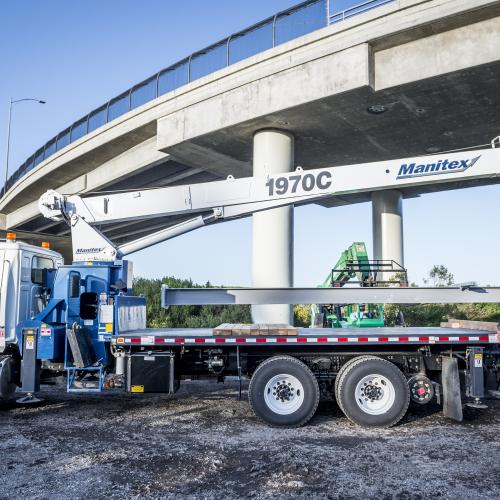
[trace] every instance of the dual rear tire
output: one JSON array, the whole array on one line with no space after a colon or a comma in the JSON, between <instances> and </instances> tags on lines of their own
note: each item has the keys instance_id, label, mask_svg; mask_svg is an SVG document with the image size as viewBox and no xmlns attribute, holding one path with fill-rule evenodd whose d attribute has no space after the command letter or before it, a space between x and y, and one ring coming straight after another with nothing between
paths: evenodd
<instances>
[{"instance_id":1,"label":"dual rear tire","mask_svg":"<svg viewBox=\"0 0 500 500\"><path fill-rule=\"evenodd\" d=\"M406 413L410 399L409 389L405 376L392 362L373 356L361 356L351 360L343 365L336 378L335 385L335 396L340 409L352 422L365 427L389 427L397 423ZM253 374L249 388L249 401L255 415L265 422L275 427L298 427L308 422L316 411L321 396L317 380L311 370L301 361L290 356L276 356L261 363Z\"/></svg>"},{"instance_id":2,"label":"dual rear tire","mask_svg":"<svg viewBox=\"0 0 500 500\"><path fill-rule=\"evenodd\" d=\"M361 356L351 360L342 367L337 376L335 383L335 397L340 408L349 420L363 427L391 427L401 420L406 413L410 400L410 392L406 378L396 365L384 359L373 356Z\"/></svg>"}]
</instances>

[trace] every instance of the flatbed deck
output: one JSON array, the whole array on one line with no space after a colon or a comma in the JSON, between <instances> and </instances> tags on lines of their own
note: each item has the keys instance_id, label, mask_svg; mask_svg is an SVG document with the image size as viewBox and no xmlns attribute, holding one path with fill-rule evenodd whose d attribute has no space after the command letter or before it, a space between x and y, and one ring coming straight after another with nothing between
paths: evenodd
<instances>
[{"instance_id":1,"label":"flatbed deck","mask_svg":"<svg viewBox=\"0 0 500 500\"><path fill-rule=\"evenodd\" d=\"M500 333L494 333L476 330L457 328L427 327L423 328L413 327L405 328L397 327L367 328L368 329L350 328L335 329L325 328L321 329L303 328L297 328L297 335L289 336L273 336L253 335L231 336L216 336L212 329L168 329L141 329L121 334L112 339L112 343L122 345L147 346L212 345L235 345L244 344L250 346L265 345L299 344L307 345L312 344L405 344L423 345L446 344L498 344L500 340Z\"/></svg>"}]
</instances>

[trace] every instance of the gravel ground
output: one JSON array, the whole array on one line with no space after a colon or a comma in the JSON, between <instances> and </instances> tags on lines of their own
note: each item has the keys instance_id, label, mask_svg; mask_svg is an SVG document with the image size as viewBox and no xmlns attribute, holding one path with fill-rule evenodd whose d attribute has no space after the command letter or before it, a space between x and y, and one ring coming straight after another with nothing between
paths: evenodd
<instances>
[{"instance_id":1,"label":"gravel ground","mask_svg":"<svg viewBox=\"0 0 500 500\"><path fill-rule=\"evenodd\" d=\"M174 398L143 395L134 397L121 393L90 395L66 394L62 388L52 388L42 392L45 402L36 407L0 406L0 475L0 498L180 498L376 498L500 498L500 402L490 403L491 409L468 416L463 423L450 422L440 415L438 407L430 406L411 411L398 426L387 430L370 430L358 428L347 420L333 403L323 403L308 426L292 430L272 429L255 419L246 400L238 401L236 385L193 382L184 385Z\"/></svg>"}]
</instances>

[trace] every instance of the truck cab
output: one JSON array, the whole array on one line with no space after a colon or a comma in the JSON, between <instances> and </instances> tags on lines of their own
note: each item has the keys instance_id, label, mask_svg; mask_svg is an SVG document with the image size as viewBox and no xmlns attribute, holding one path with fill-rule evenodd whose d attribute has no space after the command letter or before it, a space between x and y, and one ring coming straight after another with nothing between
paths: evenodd
<instances>
[{"instance_id":1,"label":"truck cab","mask_svg":"<svg viewBox=\"0 0 500 500\"><path fill-rule=\"evenodd\" d=\"M45 308L48 297L48 291L44 286L44 278L47 274L46 270L54 270L63 264L63 258L61 254L48 248L48 243L40 247L17 241L15 233L7 233L7 238L0 241L0 354L7 350L8 346L13 346L17 343L16 334L16 325L20 322L32 318Z\"/></svg>"}]
</instances>

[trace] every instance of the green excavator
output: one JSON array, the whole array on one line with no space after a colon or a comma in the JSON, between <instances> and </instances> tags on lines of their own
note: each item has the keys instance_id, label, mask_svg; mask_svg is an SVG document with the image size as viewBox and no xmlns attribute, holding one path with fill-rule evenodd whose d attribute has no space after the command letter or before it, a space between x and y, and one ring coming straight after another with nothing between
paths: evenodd
<instances>
[{"instance_id":1,"label":"green excavator","mask_svg":"<svg viewBox=\"0 0 500 500\"><path fill-rule=\"evenodd\" d=\"M372 286L407 286L407 272L402 266L394 261L376 260L369 260L365 242L354 242L348 249L343 252L335 266L330 272L324 281L319 287L324 288L342 287L348 283L352 284L356 283L363 287ZM375 327L385 327L384 313L382 304L332 304L326 305L312 304L311 309L311 328L337 328L350 327L354 328ZM357 281L351 280L357 277Z\"/></svg>"}]
</instances>

